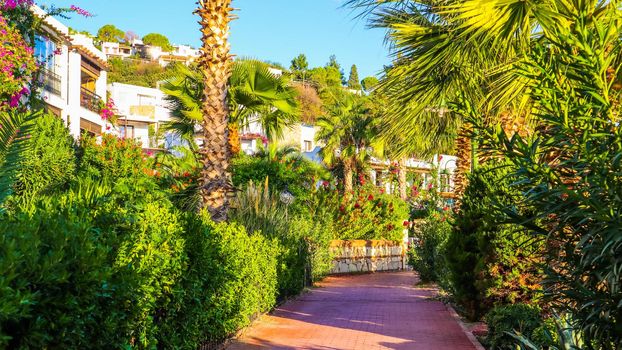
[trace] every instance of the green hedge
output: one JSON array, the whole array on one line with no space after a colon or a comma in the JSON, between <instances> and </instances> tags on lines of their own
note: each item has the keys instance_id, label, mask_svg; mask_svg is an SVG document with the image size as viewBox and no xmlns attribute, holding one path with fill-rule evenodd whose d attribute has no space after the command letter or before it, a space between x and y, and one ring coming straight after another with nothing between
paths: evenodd
<instances>
[{"instance_id":1,"label":"green hedge","mask_svg":"<svg viewBox=\"0 0 622 350\"><path fill-rule=\"evenodd\" d=\"M279 243L265 238L258 233L248 234L244 228L235 224L213 224L206 215L199 217L190 213L186 219L185 239L188 262L186 269L173 290L174 297L164 308L165 312L160 321L159 343L165 348L179 348L196 349L202 342L223 340L248 324L257 315L271 309L276 302L277 286L276 264Z\"/></svg>"},{"instance_id":2,"label":"green hedge","mask_svg":"<svg viewBox=\"0 0 622 350\"><path fill-rule=\"evenodd\" d=\"M169 201L169 193L160 189L147 170L149 161L134 142L105 136L100 144L89 138L82 141L77 157L67 161L78 164L75 178L64 188L41 192L24 211L20 205L12 208L0 218L0 348L31 349L113 349L196 348L204 342L223 339L249 323L254 316L273 307L281 281L277 281L277 261L282 251L279 242L256 233L249 234L242 226L234 224L213 224L207 216L181 212Z\"/></svg>"},{"instance_id":3,"label":"green hedge","mask_svg":"<svg viewBox=\"0 0 622 350\"><path fill-rule=\"evenodd\" d=\"M491 350L510 349L516 349L516 339L510 335L518 333L530 337L537 331L541 330L543 326L543 321L541 317L541 310L540 308L524 304L516 304L514 305L507 305L494 308L486 315L485 320L488 327L488 334L485 341Z\"/></svg>"}]
</instances>

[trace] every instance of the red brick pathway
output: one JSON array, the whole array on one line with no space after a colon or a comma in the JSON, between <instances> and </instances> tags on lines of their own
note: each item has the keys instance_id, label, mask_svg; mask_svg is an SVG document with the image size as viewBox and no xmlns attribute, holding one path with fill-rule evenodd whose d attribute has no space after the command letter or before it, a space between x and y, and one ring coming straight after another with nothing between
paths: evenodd
<instances>
[{"instance_id":1,"label":"red brick pathway","mask_svg":"<svg viewBox=\"0 0 622 350\"><path fill-rule=\"evenodd\" d=\"M459 325L441 302L430 300L436 291L413 287L416 279L412 272L400 272L398 273L380 273L369 275L330 277L321 284L321 288L316 289L294 301L289 302L277 309L274 313L263 318L245 333L243 337L228 347L229 350L265 349L282 349L335 350L340 349L453 350L474 350L475 348L464 333Z\"/></svg>"}]
</instances>

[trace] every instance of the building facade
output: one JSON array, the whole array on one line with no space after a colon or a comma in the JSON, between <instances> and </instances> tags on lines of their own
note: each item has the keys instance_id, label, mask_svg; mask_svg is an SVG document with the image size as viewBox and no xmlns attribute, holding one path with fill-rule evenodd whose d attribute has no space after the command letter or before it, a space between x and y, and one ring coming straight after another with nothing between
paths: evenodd
<instances>
[{"instance_id":1,"label":"building facade","mask_svg":"<svg viewBox=\"0 0 622 350\"><path fill-rule=\"evenodd\" d=\"M117 127L120 137L135 139L142 144L142 148L156 150L170 147L170 141L161 131L162 124L171 121L171 113L167 106L164 93L157 89L118 83L113 83L108 86L110 97L114 100L118 115Z\"/></svg>"},{"instance_id":2,"label":"building facade","mask_svg":"<svg viewBox=\"0 0 622 350\"><path fill-rule=\"evenodd\" d=\"M33 6L31 11L44 20L40 32L36 39L35 54L42 67L40 75L41 94L46 104L46 109L60 118L66 123L72 135L77 138L82 134L100 135L105 132L112 132L112 125L100 117L100 112L106 102L107 71L108 67L106 55L95 47L91 38L80 34L70 35L68 27L48 15L39 7Z\"/></svg>"}]
</instances>

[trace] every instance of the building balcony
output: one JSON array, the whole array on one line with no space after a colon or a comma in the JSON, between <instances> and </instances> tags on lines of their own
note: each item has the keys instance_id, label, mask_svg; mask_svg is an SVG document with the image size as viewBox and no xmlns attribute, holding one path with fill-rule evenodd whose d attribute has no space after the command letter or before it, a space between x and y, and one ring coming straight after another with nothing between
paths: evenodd
<instances>
[{"instance_id":1,"label":"building balcony","mask_svg":"<svg viewBox=\"0 0 622 350\"><path fill-rule=\"evenodd\" d=\"M84 108L89 110L95 113L99 113L103 104L102 98L93 92L87 89L82 87L80 97L80 105Z\"/></svg>"},{"instance_id":2,"label":"building balcony","mask_svg":"<svg viewBox=\"0 0 622 350\"><path fill-rule=\"evenodd\" d=\"M40 81L44 90L48 92L56 95L61 97L61 76L43 67L40 74Z\"/></svg>"}]
</instances>

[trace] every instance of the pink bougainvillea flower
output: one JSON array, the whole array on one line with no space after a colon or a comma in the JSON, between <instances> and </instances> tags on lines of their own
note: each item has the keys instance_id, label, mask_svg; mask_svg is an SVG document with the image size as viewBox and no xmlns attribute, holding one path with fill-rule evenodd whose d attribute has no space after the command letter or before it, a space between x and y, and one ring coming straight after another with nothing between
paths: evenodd
<instances>
[{"instance_id":1,"label":"pink bougainvillea flower","mask_svg":"<svg viewBox=\"0 0 622 350\"><path fill-rule=\"evenodd\" d=\"M93 14L77 6L73 5L71 5L70 8L70 10L84 17L93 17Z\"/></svg>"}]
</instances>

